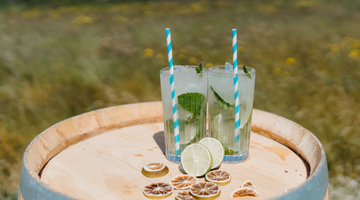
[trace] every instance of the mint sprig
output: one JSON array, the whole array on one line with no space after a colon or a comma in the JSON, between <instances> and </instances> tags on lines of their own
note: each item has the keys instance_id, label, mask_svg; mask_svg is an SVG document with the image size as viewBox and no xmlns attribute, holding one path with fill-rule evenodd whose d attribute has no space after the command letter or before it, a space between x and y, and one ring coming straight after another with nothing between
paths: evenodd
<instances>
[{"instance_id":1,"label":"mint sprig","mask_svg":"<svg viewBox=\"0 0 360 200\"><path fill-rule=\"evenodd\" d=\"M231 110L235 108L235 106L231 104L224 101L217 92L216 93L212 86L211 85L211 90L213 91L215 98L220 106L224 109L227 110Z\"/></svg>"},{"instance_id":2,"label":"mint sprig","mask_svg":"<svg viewBox=\"0 0 360 200\"><path fill-rule=\"evenodd\" d=\"M252 78L250 73L248 71L246 67L244 66L246 65L243 65L243 69L245 73L245 75L251 79Z\"/></svg>"},{"instance_id":3,"label":"mint sprig","mask_svg":"<svg viewBox=\"0 0 360 200\"><path fill-rule=\"evenodd\" d=\"M186 93L178 96L178 102L181 107L187 111L195 115L197 115L200 111L202 104L204 104L205 101L206 103L206 98L203 94L199 93Z\"/></svg>"},{"instance_id":4,"label":"mint sprig","mask_svg":"<svg viewBox=\"0 0 360 200\"><path fill-rule=\"evenodd\" d=\"M203 69L202 63L201 62L197 68L196 67L196 72L197 74L202 73Z\"/></svg>"}]
</instances>

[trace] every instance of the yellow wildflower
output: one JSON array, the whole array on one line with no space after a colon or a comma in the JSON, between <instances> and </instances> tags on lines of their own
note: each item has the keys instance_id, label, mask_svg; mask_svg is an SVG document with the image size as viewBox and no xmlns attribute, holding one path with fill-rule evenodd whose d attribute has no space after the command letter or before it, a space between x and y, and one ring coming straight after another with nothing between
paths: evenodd
<instances>
[{"instance_id":1,"label":"yellow wildflower","mask_svg":"<svg viewBox=\"0 0 360 200\"><path fill-rule=\"evenodd\" d=\"M273 71L274 74L281 74L282 70L278 68L275 68Z\"/></svg>"},{"instance_id":2,"label":"yellow wildflower","mask_svg":"<svg viewBox=\"0 0 360 200\"><path fill-rule=\"evenodd\" d=\"M181 49L181 53L185 54L189 54L189 50L187 49Z\"/></svg>"},{"instance_id":3,"label":"yellow wildflower","mask_svg":"<svg viewBox=\"0 0 360 200\"><path fill-rule=\"evenodd\" d=\"M77 24L89 24L93 22L93 18L89 16L83 15L81 15L79 16L72 21L72 23Z\"/></svg>"},{"instance_id":4,"label":"yellow wildflower","mask_svg":"<svg viewBox=\"0 0 360 200\"><path fill-rule=\"evenodd\" d=\"M178 57L179 60L186 60L188 58L183 54L179 54Z\"/></svg>"},{"instance_id":5,"label":"yellow wildflower","mask_svg":"<svg viewBox=\"0 0 360 200\"><path fill-rule=\"evenodd\" d=\"M285 63L285 65L290 65L295 63L296 61L294 58L291 57L287 58L287 59Z\"/></svg>"},{"instance_id":6,"label":"yellow wildflower","mask_svg":"<svg viewBox=\"0 0 360 200\"><path fill-rule=\"evenodd\" d=\"M208 63L204 66L207 68L213 67L213 64L212 63Z\"/></svg>"},{"instance_id":7,"label":"yellow wildflower","mask_svg":"<svg viewBox=\"0 0 360 200\"><path fill-rule=\"evenodd\" d=\"M188 64L195 64L196 66L197 62L197 59L194 57L190 57L188 62L190 63Z\"/></svg>"},{"instance_id":8,"label":"yellow wildflower","mask_svg":"<svg viewBox=\"0 0 360 200\"><path fill-rule=\"evenodd\" d=\"M349 56L354 59L357 59L359 57L360 51L356 49L355 49L353 50L349 53Z\"/></svg>"},{"instance_id":9,"label":"yellow wildflower","mask_svg":"<svg viewBox=\"0 0 360 200\"><path fill-rule=\"evenodd\" d=\"M205 53L203 51L199 51L196 53L196 57L197 57L202 60L204 59Z\"/></svg>"},{"instance_id":10,"label":"yellow wildflower","mask_svg":"<svg viewBox=\"0 0 360 200\"><path fill-rule=\"evenodd\" d=\"M164 61L160 60L158 61L157 61L156 65L159 66L165 66L166 64Z\"/></svg>"},{"instance_id":11,"label":"yellow wildflower","mask_svg":"<svg viewBox=\"0 0 360 200\"><path fill-rule=\"evenodd\" d=\"M146 48L144 51L145 54L144 55L145 58L152 58L153 57L155 52L153 52L155 51L149 48Z\"/></svg>"},{"instance_id":12,"label":"yellow wildflower","mask_svg":"<svg viewBox=\"0 0 360 200\"><path fill-rule=\"evenodd\" d=\"M120 15L114 15L116 16L112 17L112 20L117 22L126 23L129 21L128 19Z\"/></svg>"},{"instance_id":13,"label":"yellow wildflower","mask_svg":"<svg viewBox=\"0 0 360 200\"><path fill-rule=\"evenodd\" d=\"M290 72L286 71L284 71L283 74L283 76L290 76L291 75Z\"/></svg>"},{"instance_id":14,"label":"yellow wildflower","mask_svg":"<svg viewBox=\"0 0 360 200\"><path fill-rule=\"evenodd\" d=\"M164 59L164 56L163 55L159 53L159 54L156 55L156 59L160 60Z\"/></svg>"}]
</instances>

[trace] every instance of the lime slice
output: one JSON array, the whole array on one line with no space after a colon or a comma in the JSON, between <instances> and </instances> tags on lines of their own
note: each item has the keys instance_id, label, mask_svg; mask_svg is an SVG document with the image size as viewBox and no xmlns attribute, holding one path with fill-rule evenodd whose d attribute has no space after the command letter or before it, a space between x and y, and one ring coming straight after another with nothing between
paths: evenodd
<instances>
[{"instance_id":1,"label":"lime slice","mask_svg":"<svg viewBox=\"0 0 360 200\"><path fill-rule=\"evenodd\" d=\"M231 174L226 171L216 170L212 171L210 171L210 172L206 174L205 179L208 181L213 182L219 185L224 185L230 182L231 176Z\"/></svg>"},{"instance_id":2,"label":"lime slice","mask_svg":"<svg viewBox=\"0 0 360 200\"><path fill-rule=\"evenodd\" d=\"M203 176L211 169L212 161L212 156L210 152L204 145L196 143L190 145L185 148L181 155L181 163L184 170L187 174L192 175L197 177L202 176Z\"/></svg>"},{"instance_id":3,"label":"lime slice","mask_svg":"<svg viewBox=\"0 0 360 200\"><path fill-rule=\"evenodd\" d=\"M209 149L213 160L211 168L212 169L218 168L221 164L223 160L225 152L223 146L218 140L214 138L206 137L199 141L199 143L203 145Z\"/></svg>"}]
</instances>

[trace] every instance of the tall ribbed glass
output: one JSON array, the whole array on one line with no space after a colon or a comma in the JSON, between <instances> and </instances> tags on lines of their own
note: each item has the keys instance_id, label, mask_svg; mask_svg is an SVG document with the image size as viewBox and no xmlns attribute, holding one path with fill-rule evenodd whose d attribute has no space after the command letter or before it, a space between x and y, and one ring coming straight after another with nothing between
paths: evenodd
<instances>
[{"instance_id":1,"label":"tall ribbed glass","mask_svg":"<svg viewBox=\"0 0 360 200\"><path fill-rule=\"evenodd\" d=\"M249 149L251 126L251 120L253 105L256 72L254 68L246 67L250 75L246 75L242 68L243 67L238 67L238 82L239 92L240 114L240 129L237 129L238 133L235 133L235 110L234 87L234 74L229 66L225 71L225 66L216 66L208 69L208 96L209 118L209 132L210 136L216 138L223 144L225 151L224 163L236 163L241 162L247 159L249 155ZM236 134L240 134L240 140L236 139Z\"/></svg>"},{"instance_id":2,"label":"tall ribbed glass","mask_svg":"<svg viewBox=\"0 0 360 200\"><path fill-rule=\"evenodd\" d=\"M201 73L197 73L194 66L174 66L175 96L177 106L179 121L180 151L182 152L189 144L199 142L204 137L206 137L207 95L207 71L205 67ZM163 107L164 125L165 151L167 159L172 162L180 163L180 156L175 153L174 127L173 118L173 111L170 84L170 73L169 68L165 68L160 71L161 90Z\"/></svg>"}]
</instances>

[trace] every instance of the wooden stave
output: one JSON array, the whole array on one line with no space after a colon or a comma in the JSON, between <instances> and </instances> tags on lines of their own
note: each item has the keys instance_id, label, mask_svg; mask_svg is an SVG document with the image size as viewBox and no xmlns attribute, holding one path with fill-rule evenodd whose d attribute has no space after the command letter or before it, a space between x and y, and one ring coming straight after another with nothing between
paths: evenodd
<instances>
[{"instance_id":1,"label":"wooden stave","mask_svg":"<svg viewBox=\"0 0 360 200\"><path fill-rule=\"evenodd\" d=\"M31 199L39 199L70 200L73 199L63 194L58 193L49 189L45 184L41 182L38 175L49 160L57 154L69 146L78 142L101 133L101 130L115 128L130 126L130 125L143 120L135 118L129 121L120 121L119 124L111 124L107 126L106 123L100 124L99 120L100 129L98 131L94 130L90 133L86 132L80 132L80 134L73 137L77 137L77 139L71 137L65 141L65 145L60 142L60 145L56 146L46 156L38 167L38 173L33 169L29 165L27 158L29 150L36 141L50 130L63 123L67 123L78 118L89 114L96 113L102 117L104 117L103 113L114 113L114 109L132 111L136 107L145 107L151 110L156 117L152 116L152 120L146 119L145 123L158 121L162 121L162 106L161 102L151 102L147 103L141 103L124 105L111 107L85 113L62 121L48 128L33 139L26 149L23 155L20 183L20 187L19 196L26 200ZM318 200L330 198L328 195L328 173L325 152L323 146L316 136L296 123L277 115L263 111L254 109L253 113L257 112L263 115L267 115L273 120L276 118L282 122L293 124L301 128L304 134L311 137L319 146L321 150L316 152L321 155L321 161L314 165L310 160L310 164L315 169L312 169L309 177L303 184L287 193L270 199L277 200L292 199L296 200L301 199ZM280 137L279 141L275 139L277 141L286 145L290 138L283 138ZM303 156L303 152L294 151ZM308 159L305 155L304 159L309 163ZM139 108L136 110L141 111ZM305 197L304 194L308 194Z\"/></svg>"}]
</instances>

